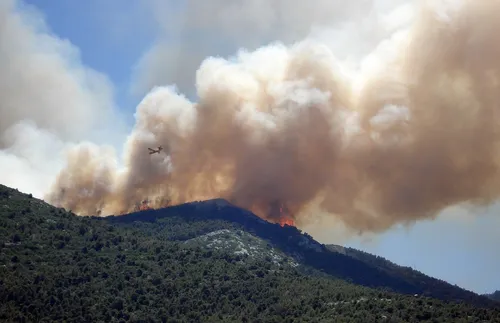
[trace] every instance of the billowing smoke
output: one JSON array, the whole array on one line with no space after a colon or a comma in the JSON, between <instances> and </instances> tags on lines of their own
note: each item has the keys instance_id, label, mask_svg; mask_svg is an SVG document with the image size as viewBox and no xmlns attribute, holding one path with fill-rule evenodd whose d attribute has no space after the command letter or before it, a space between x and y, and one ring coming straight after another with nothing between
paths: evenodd
<instances>
[{"instance_id":1,"label":"billowing smoke","mask_svg":"<svg viewBox=\"0 0 500 323\"><path fill-rule=\"evenodd\" d=\"M500 137L497 133L500 97L500 45L496 35L500 22L500 1L432 1L421 1L414 17L408 14L410 6L404 6L388 15L372 19L384 22L376 34L384 36L359 64L353 64L346 49L341 58L335 54L343 49L342 43L332 44L327 37L339 34L337 29L315 30L306 40L289 45L274 43L254 51L242 51L230 59L208 57L196 72L197 101L193 102L178 92L175 87L155 87L137 107L135 127L125 143L123 160L119 159L113 149L88 143L79 145L68 153L66 167L60 172L46 197L48 201L81 214L118 214L133 210L137 202L149 198L152 207L210 198L221 197L273 220L280 216L276 209L283 205L299 223L307 223L312 209L320 209L355 231L380 232L394 225L433 217L448 206L460 203L486 204L498 198L500 192L499 169ZM148 155L148 148L165 147L160 154ZM342 23L342 28L355 28Z\"/></svg>"},{"instance_id":2,"label":"billowing smoke","mask_svg":"<svg viewBox=\"0 0 500 323\"><path fill-rule=\"evenodd\" d=\"M120 120L115 114L112 96L112 88L104 76L92 70L86 68L80 63L78 51L69 43L60 39L52 34L37 11L32 7L13 0L4 0L0 4L0 180L2 184L13 186L41 198L46 193L58 172L64 165L64 157L59 154L73 143L83 139L96 140L105 135L107 140L116 141L120 138ZM113 120L113 126L109 127L108 120Z\"/></svg>"}]
</instances>

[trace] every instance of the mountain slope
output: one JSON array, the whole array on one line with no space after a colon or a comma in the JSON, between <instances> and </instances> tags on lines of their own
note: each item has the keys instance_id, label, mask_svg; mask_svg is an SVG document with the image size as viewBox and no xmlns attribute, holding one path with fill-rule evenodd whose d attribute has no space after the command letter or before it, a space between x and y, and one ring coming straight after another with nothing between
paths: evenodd
<instances>
[{"instance_id":1,"label":"mountain slope","mask_svg":"<svg viewBox=\"0 0 500 323\"><path fill-rule=\"evenodd\" d=\"M393 266L385 267L376 262L372 261L368 254L363 257L361 251L348 250L348 254L334 250L330 247L320 244L307 234L294 227L288 226L283 227L263 220L248 211L232 205L223 200L208 201L188 203L159 210L150 210L122 216L99 218L103 221L116 224L122 224L153 222L158 224L154 230L171 230L160 223L163 221L187 221L191 223L201 223L211 220L224 221L231 224L230 226L250 233L263 239L285 254L293 258L299 263L328 275L372 288L383 288L401 293L423 295L449 301L466 302L477 305L486 306L492 306L493 302L489 299L445 282L416 272L412 270L395 270ZM186 234L179 234L174 231L170 231L169 239L183 241L214 230L227 227L213 227L212 224L200 225L205 229Z\"/></svg>"},{"instance_id":2,"label":"mountain slope","mask_svg":"<svg viewBox=\"0 0 500 323\"><path fill-rule=\"evenodd\" d=\"M296 260L265 240L230 221L218 219L196 219L189 213L166 217L153 216L156 212L145 212L122 217L99 218L79 217L14 190L0 185L0 321L5 322L52 322L56 321L77 322L185 322L192 321L215 322L253 321L258 320L269 322L295 321L306 322L375 322L391 318L393 322L417 321L430 321L434 318L446 321L468 317L472 320L499 321L500 309L479 308L464 304L454 305L430 298L396 294L353 285L338 279L306 275L297 269ZM294 228L282 228L267 224L272 232L295 232ZM297 240L304 250L315 250L317 245ZM262 221L250 215L240 222ZM193 204L202 212L207 203ZM237 252L254 247L255 253Z\"/></svg>"},{"instance_id":3,"label":"mountain slope","mask_svg":"<svg viewBox=\"0 0 500 323\"><path fill-rule=\"evenodd\" d=\"M489 294L483 295L493 300L500 302L500 290L498 290L492 293L493 294Z\"/></svg>"},{"instance_id":4,"label":"mountain slope","mask_svg":"<svg viewBox=\"0 0 500 323\"><path fill-rule=\"evenodd\" d=\"M480 300L476 296L472 296L471 293L455 285L451 285L445 281L431 277L409 267L404 266L400 266L382 257L373 255L353 248L344 247L336 245L326 245L331 250L340 253L363 262L373 268L375 268L386 273L391 276L399 277L403 277L404 280L415 286L421 286L427 290L433 290L433 293L425 292L423 293L427 295L432 295L438 298L452 300L467 299L481 303L485 300L482 296Z\"/></svg>"}]
</instances>

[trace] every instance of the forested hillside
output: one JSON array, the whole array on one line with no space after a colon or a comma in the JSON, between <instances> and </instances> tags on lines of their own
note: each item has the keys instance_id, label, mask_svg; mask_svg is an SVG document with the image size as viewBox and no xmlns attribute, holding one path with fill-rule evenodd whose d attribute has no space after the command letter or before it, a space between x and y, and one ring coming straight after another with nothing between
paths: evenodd
<instances>
[{"instance_id":1,"label":"forested hillside","mask_svg":"<svg viewBox=\"0 0 500 323\"><path fill-rule=\"evenodd\" d=\"M211 218L203 219L180 213L175 208L176 215L160 216L161 212L151 211L123 217L100 218L80 217L4 186L0 186L0 320L4 322L211 322L376 322L380 321L403 322L421 321L452 322L500 321L500 309L491 307L479 307L468 304L454 304L421 296L405 295L355 285L329 275L310 275L305 273L306 266L314 272L318 269L297 263L297 259L320 246L312 242L294 241L295 228L284 228L264 222L270 228L268 234L276 231L291 236L290 244L299 243L305 248L297 258L290 257L283 246L276 245L241 225L228 220ZM236 253L230 248L217 248L210 232L224 232L236 235L246 251L252 247L270 250L269 256L253 257L251 252ZM252 223L262 220L249 216L243 220ZM217 241L224 242L221 235ZM146 221L136 221L143 217Z\"/></svg>"},{"instance_id":2,"label":"forested hillside","mask_svg":"<svg viewBox=\"0 0 500 323\"><path fill-rule=\"evenodd\" d=\"M500 302L500 290L495 291L494 293L485 295L486 296L491 299L496 301Z\"/></svg>"},{"instance_id":3,"label":"forested hillside","mask_svg":"<svg viewBox=\"0 0 500 323\"><path fill-rule=\"evenodd\" d=\"M151 210L122 216L98 218L102 221L128 227L133 224L142 226L143 230L151 230L151 234L163 234L168 231L168 238L172 240L187 240L220 228L217 223L221 221L233 228L246 231L266 241L275 248L296 259L298 263L330 276L368 287L381 288L411 295L417 294L450 301L465 302L481 306L489 306L494 303L489 299L445 282L422 274L407 268L396 266L382 266L380 261L372 261L378 258L362 252L334 252L327 246L320 244L307 234L292 226L287 226L283 228L277 224L272 224L247 211L232 205L222 200L207 201L188 203L159 210ZM190 229L178 230L174 226L162 224L162 220L184 226L190 222Z\"/></svg>"},{"instance_id":4,"label":"forested hillside","mask_svg":"<svg viewBox=\"0 0 500 323\"><path fill-rule=\"evenodd\" d=\"M464 290L456 286L452 286L445 281L428 276L423 273L409 267L398 265L382 257L373 255L353 248L348 248L336 245L326 245L331 250L361 261L372 267L384 272L391 276L404 277L405 280L411 284L416 285L426 285L431 290L433 290L432 295L436 295L437 297L451 300L458 299L457 294L464 295L472 295L472 293ZM472 299L481 303L482 301L473 296Z\"/></svg>"}]
</instances>

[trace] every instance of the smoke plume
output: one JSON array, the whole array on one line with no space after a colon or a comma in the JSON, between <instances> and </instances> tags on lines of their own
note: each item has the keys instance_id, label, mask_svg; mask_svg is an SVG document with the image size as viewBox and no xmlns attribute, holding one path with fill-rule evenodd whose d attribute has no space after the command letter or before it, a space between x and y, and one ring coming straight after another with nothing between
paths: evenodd
<instances>
[{"instance_id":1,"label":"smoke plume","mask_svg":"<svg viewBox=\"0 0 500 323\"><path fill-rule=\"evenodd\" d=\"M117 140L120 135L120 119L115 115L111 86L104 76L83 66L79 60L78 51L69 43L53 35L44 23L43 19L34 8L14 0L5 0L0 3L0 177L2 184L17 187L40 198L46 193L58 172L64 165L64 161L59 154L74 143L84 139L96 141L105 134L110 141ZM108 122L111 118L114 124L111 128Z\"/></svg>"},{"instance_id":2,"label":"smoke plume","mask_svg":"<svg viewBox=\"0 0 500 323\"><path fill-rule=\"evenodd\" d=\"M315 31L303 41L289 45L274 43L253 51L240 50L236 56L229 59L210 57L204 60L196 73L197 101L193 102L178 92L175 87L155 87L137 107L135 127L125 143L123 162L112 149L88 143L77 146L68 153L66 166L59 173L51 190L46 197L48 201L81 214L118 214L133 210L136 203L148 198L152 207L210 198L221 197L277 222L282 207L299 223L308 223L311 209L320 209L352 229L363 232L381 232L395 225L433 217L448 206L462 203L487 204L497 199L500 193L499 162L500 45L496 35L500 22L500 1L432 1L420 1L408 28L401 20L408 7L383 18L386 23L380 33L385 36L356 66L347 57L337 58L335 48L343 47L324 40L336 30ZM155 148L160 145L165 149L159 154L148 155L148 147Z\"/></svg>"}]
</instances>

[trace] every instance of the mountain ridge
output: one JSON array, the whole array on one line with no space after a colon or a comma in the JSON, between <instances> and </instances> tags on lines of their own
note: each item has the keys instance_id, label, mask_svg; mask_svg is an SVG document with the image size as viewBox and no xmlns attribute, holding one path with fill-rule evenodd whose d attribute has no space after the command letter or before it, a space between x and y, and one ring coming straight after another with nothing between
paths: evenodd
<instances>
[{"instance_id":1,"label":"mountain ridge","mask_svg":"<svg viewBox=\"0 0 500 323\"><path fill-rule=\"evenodd\" d=\"M153 222L163 217L171 217L181 213L184 220L202 220L213 219L228 220L241 226L253 234L271 242L284 252L295 255L299 261L310 267L338 278L344 279L350 282L373 288L387 288L396 292L414 295L418 294L450 301L465 301L477 305L492 305L490 299L460 287L452 285L445 281L429 276L407 267L397 266L390 266L392 273L379 265L375 266L365 259L360 259L362 254L371 255L362 251L352 252L348 255L331 251L327 246L316 241L313 237L293 226L286 226L282 227L278 224L271 223L244 209L236 206L223 199L191 202L160 209L140 211L125 215L100 217L101 220L113 223L141 221ZM303 248L291 249L292 245L297 246L301 244L306 245L307 252L302 252ZM403 274L394 272L394 268L402 268ZM401 276L405 274L415 276L410 278ZM372 260L378 256L364 257ZM348 250L356 250L351 248L344 248Z\"/></svg>"},{"instance_id":2,"label":"mountain ridge","mask_svg":"<svg viewBox=\"0 0 500 323\"><path fill-rule=\"evenodd\" d=\"M500 322L500 306L488 299L466 299L454 304L452 296L445 301L423 295L395 293L385 288L371 288L351 283L335 273L344 273L340 269L329 270L327 265L334 265L353 270L367 269L373 271L368 277L377 278L373 273L380 270L361 266L359 260L327 256L330 260L318 269L312 266L319 263L317 257L332 253L327 248L296 228L267 222L248 212L217 200L187 204L160 210L151 210L124 216L96 217L78 216L62 208L56 208L27 194L0 185L0 322L50 321L83 322L181 322L192 321L215 322L256 321L277 322L331 322L334 316L336 322L373 322L454 321L458 320Z\"/></svg>"},{"instance_id":3,"label":"mountain ridge","mask_svg":"<svg viewBox=\"0 0 500 323\"><path fill-rule=\"evenodd\" d=\"M482 294L485 296L495 301L496 301L500 302L500 290L496 290L496 291L490 294Z\"/></svg>"}]
</instances>

